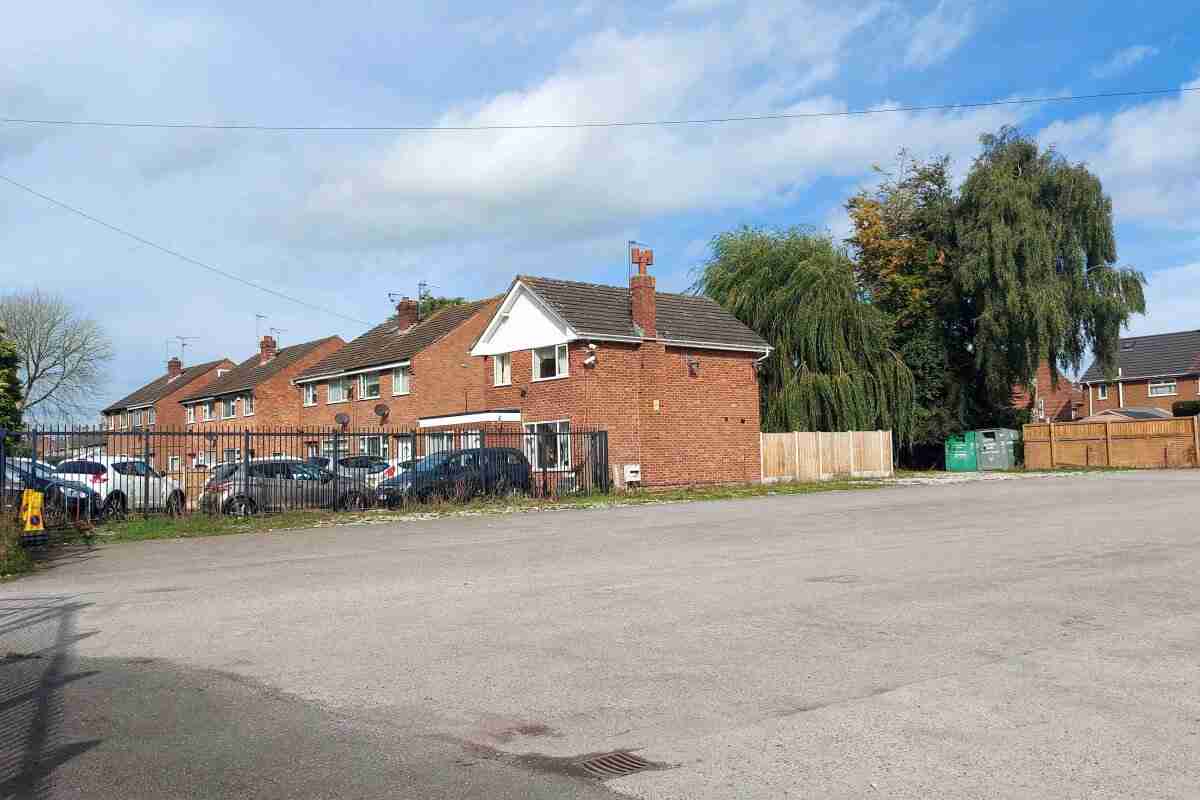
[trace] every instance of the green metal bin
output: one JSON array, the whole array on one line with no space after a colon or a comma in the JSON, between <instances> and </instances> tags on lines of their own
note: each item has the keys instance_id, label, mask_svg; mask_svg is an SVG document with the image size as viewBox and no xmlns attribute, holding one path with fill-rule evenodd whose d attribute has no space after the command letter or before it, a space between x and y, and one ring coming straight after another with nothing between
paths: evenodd
<instances>
[{"instance_id":1,"label":"green metal bin","mask_svg":"<svg viewBox=\"0 0 1200 800\"><path fill-rule=\"evenodd\" d=\"M978 471L978 459L975 430L949 436L945 442L945 460L946 470L952 472Z\"/></svg>"},{"instance_id":2,"label":"green metal bin","mask_svg":"<svg viewBox=\"0 0 1200 800\"><path fill-rule=\"evenodd\" d=\"M976 431L977 457L977 466L980 471L997 470L1014 468L1017 464L1017 444L1020 435L1016 430L1008 429L982 429Z\"/></svg>"}]
</instances>

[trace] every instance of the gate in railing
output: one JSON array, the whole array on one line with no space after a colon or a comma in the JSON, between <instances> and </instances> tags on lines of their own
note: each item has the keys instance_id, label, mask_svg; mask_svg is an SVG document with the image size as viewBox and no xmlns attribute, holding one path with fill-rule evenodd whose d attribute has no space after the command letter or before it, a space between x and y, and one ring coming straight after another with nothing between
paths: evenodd
<instances>
[{"instance_id":1,"label":"gate in railing","mask_svg":"<svg viewBox=\"0 0 1200 800\"><path fill-rule=\"evenodd\" d=\"M435 429L368 428L171 430L143 429L40 429L0 433L0 477L5 513L16 513L25 487L44 492L48 521L54 523L119 516L126 514L251 513L317 508L358 509L381 505L393 507L430 502L462 502L489 495L548 497L608 492L611 488L607 433L602 430L572 430L564 423L527 430L519 426Z\"/></svg>"}]
</instances>

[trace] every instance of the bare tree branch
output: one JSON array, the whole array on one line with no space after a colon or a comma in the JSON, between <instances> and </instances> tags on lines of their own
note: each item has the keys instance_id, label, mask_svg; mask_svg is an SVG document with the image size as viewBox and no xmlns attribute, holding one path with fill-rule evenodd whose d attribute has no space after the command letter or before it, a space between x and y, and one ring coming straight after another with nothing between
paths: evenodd
<instances>
[{"instance_id":1,"label":"bare tree branch","mask_svg":"<svg viewBox=\"0 0 1200 800\"><path fill-rule=\"evenodd\" d=\"M23 390L22 415L45 418L77 416L85 410L88 401L98 393L105 381L104 369L113 357L112 343L103 329L97 322L76 310L61 297L34 291L9 294L0 299L0 323L15 346L21 361L19 375Z\"/></svg>"}]
</instances>

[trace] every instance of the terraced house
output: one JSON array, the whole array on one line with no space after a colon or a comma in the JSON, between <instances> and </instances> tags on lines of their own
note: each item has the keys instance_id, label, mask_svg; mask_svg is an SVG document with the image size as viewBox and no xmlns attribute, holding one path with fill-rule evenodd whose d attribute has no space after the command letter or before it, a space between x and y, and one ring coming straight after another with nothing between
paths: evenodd
<instances>
[{"instance_id":1,"label":"terraced house","mask_svg":"<svg viewBox=\"0 0 1200 800\"><path fill-rule=\"evenodd\" d=\"M247 430L269 430L296 426L299 421L299 408L291 381L294 377L345 344L339 336L332 336L279 349L273 336L265 336L260 340L259 352L234 367L207 385L187 393L179 399L185 430L201 435L189 440L184 456L192 467L200 468L241 458L243 448L237 432ZM252 454L266 456L271 453Z\"/></svg>"},{"instance_id":2,"label":"terraced house","mask_svg":"<svg viewBox=\"0 0 1200 800\"><path fill-rule=\"evenodd\" d=\"M341 448L339 455L361 454L401 460L414 456L412 440L388 436L390 432L419 428L423 417L463 412L484 402L481 360L472 358L469 350L488 322L499 298L446 307L419 321L417 301L405 299L398 303L394 316L300 372L293 380L299 424L306 429L344 427L355 434L343 440L317 436L305 442L306 455L330 457L334 446ZM342 427L338 420L344 413L347 423Z\"/></svg>"}]
</instances>

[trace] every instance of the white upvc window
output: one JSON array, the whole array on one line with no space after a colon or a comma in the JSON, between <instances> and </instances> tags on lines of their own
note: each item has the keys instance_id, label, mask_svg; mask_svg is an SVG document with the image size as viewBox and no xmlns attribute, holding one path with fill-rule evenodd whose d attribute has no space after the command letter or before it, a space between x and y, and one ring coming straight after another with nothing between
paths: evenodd
<instances>
[{"instance_id":1,"label":"white upvc window","mask_svg":"<svg viewBox=\"0 0 1200 800\"><path fill-rule=\"evenodd\" d=\"M309 442L306 446L306 454L308 458L318 457L320 454L320 446L315 442Z\"/></svg>"},{"instance_id":2,"label":"white upvc window","mask_svg":"<svg viewBox=\"0 0 1200 800\"><path fill-rule=\"evenodd\" d=\"M350 378L332 378L327 385L327 404L329 404L347 401L350 396L352 383Z\"/></svg>"},{"instance_id":3,"label":"white upvc window","mask_svg":"<svg viewBox=\"0 0 1200 800\"><path fill-rule=\"evenodd\" d=\"M213 401L209 401L204 404L204 420L208 421L215 418L215 407Z\"/></svg>"},{"instance_id":4,"label":"white upvc window","mask_svg":"<svg viewBox=\"0 0 1200 800\"><path fill-rule=\"evenodd\" d=\"M241 460L241 448L228 448L223 451L222 463L233 463Z\"/></svg>"},{"instance_id":5,"label":"white upvc window","mask_svg":"<svg viewBox=\"0 0 1200 800\"><path fill-rule=\"evenodd\" d=\"M380 373L376 372L364 373L359 376L359 388L358 399L363 400L380 398Z\"/></svg>"},{"instance_id":6,"label":"white upvc window","mask_svg":"<svg viewBox=\"0 0 1200 800\"><path fill-rule=\"evenodd\" d=\"M217 377L220 378L231 370L227 368L217 368Z\"/></svg>"},{"instance_id":7,"label":"white upvc window","mask_svg":"<svg viewBox=\"0 0 1200 800\"><path fill-rule=\"evenodd\" d=\"M1040 420L1044 420L1046 415L1045 414L1045 403L1044 399L1039 398L1036 403L1036 418Z\"/></svg>"},{"instance_id":8,"label":"white upvc window","mask_svg":"<svg viewBox=\"0 0 1200 800\"><path fill-rule=\"evenodd\" d=\"M196 409L194 405L186 406L186 420L187 424L194 424L196 421Z\"/></svg>"},{"instance_id":9,"label":"white upvc window","mask_svg":"<svg viewBox=\"0 0 1200 800\"><path fill-rule=\"evenodd\" d=\"M507 353L493 356L493 370L494 386L506 386L511 385L511 354Z\"/></svg>"},{"instance_id":10,"label":"white upvc window","mask_svg":"<svg viewBox=\"0 0 1200 800\"><path fill-rule=\"evenodd\" d=\"M1108 399L1108 384L1101 384L1096 387L1097 389L1097 399L1104 400Z\"/></svg>"},{"instance_id":11,"label":"white upvc window","mask_svg":"<svg viewBox=\"0 0 1200 800\"><path fill-rule=\"evenodd\" d=\"M317 387L316 383L308 383L302 385L302 401L304 406L315 406L317 403Z\"/></svg>"},{"instance_id":12,"label":"white upvc window","mask_svg":"<svg viewBox=\"0 0 1200 800\"><path fill-rule=\"evenodd\" d=\"M180 471L181 467L181 458L177 455L171 455L169 458L169 471L174 473Z\"/></svg>"},{"instance_id":13,"label":"white upvc window","mask_svg":"<svg viewBox=\"0 0 1200 800\"><path fill-rule=\"evenodd\" d=\"M394 368L392 372L392 394L395 396L411 394L411 367L408 365L402 365Z\"/></svg>"},{"instance_id":14,"label":"white upvc window","mask_svg":"<svg viewBox=\"0 0 1200 800\"><path fill-rule=\"evenodd\" d=\"M1149 396L1153 397L1170 396L1177 394L1177 385L1174 379L1167 380L1151 381L1149 385L1148 392Z\"/></svg>"},{"instance_id":15,"label":"white upvc window","mask_svg":"<svg viewBox=\"0 0 1200 800\"><path fill-rule=\"evenodd\" d=\"M247 394L242 397L243 411L243 416L254 416L254 399L253 394Z\"/></svg>"},{"instance_id":16,"label":"white upvc window","mask_svg":"<svg viewBox=\"0 0 1200 800\"><path fill-rule=\"evenodd\" d=\"M359 448L359 452L364 455L382 458L387 458L388 452L388 436L384 435L360 436Z\"/></svg>"},{"instance_id":17,"label":"white upvc window","mask_svg":"<svg viewBox=\"0 0 1200 800\"><path fill-rule=\"evenodd\" d=\"M156 409L151 408L147 411L148 419L148 425L156 425Z\"/></svg>"},{"instance_id":18,"label":"white upvc window","mask_svg":"<svg viewBox=\"0 0 1200 800\"><path fill-rule=\"evenodd\" d=\"M236 398L229 398L222 401L222 419L229 419L236 416Z\"/></svg>"},{"instance_id":19,"label":"white upvc window","mask_svg":"<svg viewBox=\"0 0 1200 800\"><path fill-rule=\"evenodd\" d=\"M454 449L454 434L449 432L433 432L425 435L426 454L430 454L448 451Z\"/></svg>"},{"instance_id":20,"label":"white upvc window","mask_svg":"<svg viewBox=\"0 0 1200 800\"><path fill-rule=\"evenodd\" d=\"M568 348L566 344L562 344L533 350L533 380L545 380L566 377L568 373Z\"/></svg>"},{"instance_id":21,"label":"white upvc window","mask_svg":"<svg viewBox=\"0 0 1200 800\"><path fill-rule=\"evenodd\" d=\"M132 412L132 427L136 428L141 426L142 422L142 413L140 410Z\"/></svg>"},{"instance_id":22,"label":"white upvc window","mask_svg":"<svg viewBox=\"0 0 1200 800\"><path fill-rule=\"evenodd\" d=\"M566 419L557 421L525 423L524 450L534 470L569 470L571 466L570 441L570 424Z\"/></svg>"}]
</instances>

